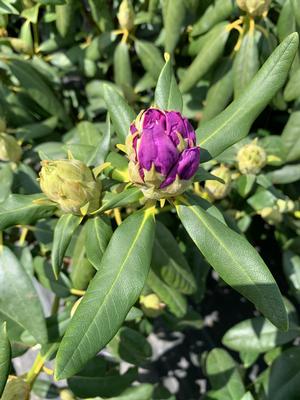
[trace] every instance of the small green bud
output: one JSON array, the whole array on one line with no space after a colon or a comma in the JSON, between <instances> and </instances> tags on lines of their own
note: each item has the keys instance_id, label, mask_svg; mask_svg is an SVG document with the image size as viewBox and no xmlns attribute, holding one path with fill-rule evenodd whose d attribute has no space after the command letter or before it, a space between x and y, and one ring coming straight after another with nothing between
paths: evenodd
<instances>
[{"instance_id":1,"label":"small green bud","mask_svg":"<svg viewBox=\"0 0 300 400\"><path fill-rule=\"evenodd\" d=\"M283 218L281 213L277 207L266 207L258 211L258 214L264 219L271 225L273 225L278 224L282 222Z\"/></svg>"},{"instance_id":2,"label":"small green bud","mask_svg":"<svg viewBox=\"0 0 300 400\"><path fill-rule=\"evenodd\" d=\"M41 162L42 168L39 175L40 177L40 185L42 190L50 200L57 203L65 213L82 214L82 208L86 208L85 212L90 213L97 210L100 206L101 186L100 182L96 180L91 170L85 164L78 160L70 159L72 160L53 160L55 161L45 160Z\"/></svg>"},{"instance_id":3,"label":"small green bud","mask_svg":"<svg viewBox=\"0 0 300 400\"><path fill-rule=\"evenodd\" d=\"M231 188L231 173L228 167L227 167L223 165L213 169L211 172L211 174L216 176L220 178L225 182L223 183L222 183L216 180L207 180L205 183L205 189L211 197L212 199L219 200L225 198L229 192Z\"/></svg>"},{"instance_id":4,"label":"small green bud","mask_svg":"<svg viewBox=\"0 0 300 400\"><path fill-rule=\"evenodd\" d=\"M134 25L134 11L133 6L131 0L123 0L120 5L119 10L117 16L119 23L120 27L129 31L131 31Z\"/></svg>"},{"instance_id":5,"label":"small green bud","mask_svg":"<svg viewBox=\"0 0 300 400\"><path fill-rule=\"evenodd\" d=\"M271 0L236 0L238 7L252 16L260 16L267 12L270 6L271 2Z\"/></svg>"},{"instance_id":6,"label":"small green bud","mask_svg":"<svg viewBox=\"0 0 300 400\"><path fill-rule=\"evenodd\" d=\"M0 160L3 161L8 161L17 162L20 160L22 152L21 147L15 138L5 133L0 133Z\"/></svg>"},{"instance_id":7,"label":"small green bud","mask_svg":"<svg viewBox=\"0 0 300 400\"><path fill-rule=\"evenodd\" d=\"M243 174L258 174L261 170L267 163L267 155L264 149L258 145L255 140L253 142L246 145L242 147L239 151L237 155L238 169Z\"/></svg>"},{"instance_id":8,"label":"small green bud","mask_svg":"<svg viewBox=\"0 0 300 400\"><path fill-rule=\"evenodd\" d=\"M152 318L158 317L162 312L165 307L165 304L161 302L161 301L157 295L153 293L145 296L140 296L140 303L142 307L142 309L145 315Z\"/></svg>"}]
</instances>

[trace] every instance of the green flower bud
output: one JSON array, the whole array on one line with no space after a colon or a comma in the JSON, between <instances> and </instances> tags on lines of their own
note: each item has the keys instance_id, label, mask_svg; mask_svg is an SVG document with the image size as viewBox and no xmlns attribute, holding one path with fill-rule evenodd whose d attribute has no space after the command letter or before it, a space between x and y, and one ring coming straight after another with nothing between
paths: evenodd
<instances>
[{"instance_id":1,"label":"green flower bud","mask_svg":"<svg viewBox=\"0 0 300 400\"><path fill-rule=\"evenodd\" d=\"M243 174L258 174L262 168L266 165L267 161L267 155L264 149L258 145L255 140L253 142L242 147L239 151L237 157L238 167L239 171Z\"/></svg>"},{"instance_id":2,"label":"green flower bud","mask_svg":"<svg viewBox=\"0 0 300 400\"><path fill-rule=\"evenodd\" d=\"M129 31L131 31L134 25L134 11L133 6L131 0L123 0L120 5L119 10L117 16L119 23L120 27Z\"/></svg>"},{"instance_id":3,"label":"green flower bud","mask_svg":"<svg viewBox=\"0 0 300 400\"><path fill-rule=\"evenodd\" d=\"M152 318L158 317L162 312L165 307L165 304L161 302L161 301L157 295L153 293L145 296L140 296L140 303L142 307L142 309L145 315Z\"/></svg>"},{"instance_id":4,"label":"green flower bud","mask_svg":"<svg viewBox=\"0 0 300 400\"><path fill-rule=\"evenodd\" d=\"M18 143L15 138L5 133L0 133L0 160L3 161L8 161L17 162L20 160L22 152L21 147Z\"/></svg>"},{"instance_id":5,"label":"green flower bud","mask_svg":"<svg viewBox=\"0 0 300 400\"><path fill-rule=\"evenodd\" d=\"M220 178L225 182L223 183L222 183L216 180L207 180L205 183L205 189L208 193L212 199L219 200L225 198L229 192L231 188L231 173L228 167L227 167L223 165L213 169L210 173Z\"/></svg>"},{"instance_id":6,"label":"green flower bud","mask_svg":"<svg viewBox=\"0 0 300 400\"><path fill-rule=\"evenodd\" d=\"M238 7L249 14L253 16L260 16L267 12L270 6L271 0L236 0Z\"/></svg>"},{"instance_id":7,"label":"green flower bud","mask_svg":"<svg viewBox=\"0 0 300 400\"><path fill-rule=\"evenodd\" d=\"M57 203L62 210L66 213L81 214L95 212L100 206L101 184L95 178L91 170L85 164L78 160L70 160L45 160L41 162L42 168L39 175L40 177L40 185L42 190L50 200Z\"/></svg>"}]
</instances>

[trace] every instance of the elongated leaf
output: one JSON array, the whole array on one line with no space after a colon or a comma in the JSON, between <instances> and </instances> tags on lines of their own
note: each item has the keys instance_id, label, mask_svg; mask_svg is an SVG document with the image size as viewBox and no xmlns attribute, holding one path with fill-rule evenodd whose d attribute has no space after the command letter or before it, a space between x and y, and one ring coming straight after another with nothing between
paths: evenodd
<instances>
[{"instance_id":1,"label":"elongated leaf","mask_svg":"<svg viewBox=\"0 0 300 400\"><path fill-rule=\"evenodd\" d=\"M274 184L287 184L295 182L299 180L300 178L300 164L294 164L292 165L286 165L283 167L279 169L273 171L266 174L267 178Z\"/></svg>"},{"instance_id":2,"label":"elongated leaf","mask_svg":"<svg viewBox=\"0 0 300 400\"><path fill-rule=\"evenodd\" d=\"M9 248L3 247L2 251L0 254L0 285L1 289L0 298L0 311L29 331L39 343L45 343L47 340L47 334L45 321L41 305L39 299L32 282L28 275L21 265L16 257Z\"/></svg>"},{"instance_id":3,"label":"elongated leaf","mask_svg":"<svg viewBox=\"0 0 300 400\"><path fill-rule=\"evenodd\" d=\"M11 226L18 225L22 225L31 224L37 221L37 220L51 216L56 208L56 206L51 204L47 205L39 205L38 203L34 203L34 201L42 198L45 199L43 195L39 194L35 195L25 195L11 194L3 204L0 204L0 230L3 230Z\"/></svg>"},{"instance_id":4,"label":"elongated leaf","mask_svg":"<svg viewBox=\"0 0 300 400\"><path fill-rule=\"evenodd\" d=\"M71 214L63 214L59 219L56 226L54 231L53 246L51 256L52 266L55 277L57 278L62 265L64 256L68 246L76 229L79 225L82 219L81 217Z\"/></svg>"},{"instance_id":5,"label":"elongated leaf","mask_svg":"<svg viewBox=\"0 0 300 400\"><path fill-rule=\"evenodd\" d=\"M194 24L191 35L194 36L200 35L206 32L216 24L224 20L230 16L233 9L234 3L232 0L216 0L214 4L209 6L199 20Z\"/></svg>"},{"instance_id":6,"label":"elongated leaf","mask_svg":"<svg viewBox=\"0 0 300 400\"><path fill-rule=\"evenodd\" d=\"M123 191L119 193L106 193L106 194L103 199L103 204L99 210L99 212L103 212L114 208L127 206L131 204L133 204L139 201L143 196L142 192L138 189L138 188L134 187Z\"/></svg>"},{"instance_id":7,"label":"elongated leaf","mask_svg":"<svg viewBox=\"0 0 300 400\"><path fill-rule=\"evenodd\" d=\"M153 292L157 294L160 299L167 305L170 311L174 315L179 318L183 317L187 311L187 305L186 298L176 290L166 284L150 269L149 275L147 280L147 284Z\"/></svg>"},{"instance_id":8,"label":"elongated leaf","mask_svg":"<svg viewBox=\"0 0 300 400\"><path fill-rule=\"evenodd\" d=\"M169 53L173 53L180 36L181 30L184 22L186 11L186 6L184 1L180 0L174 0L166 2L167 4L164 16L165 38L165 51Z\"/></svg>"},{"instance_id":9,"label":"elongated leaf","mask_svg":"<svg viewBox=\"0 0 300 400\"><path fill-rule=\"evenodd\" d=\"M11 187L13 182L13 171L10 165L5 165L1 167L0 172L0 183L1 187L0 198L0 204L5 200L6 200L9 195L11 191Z\"/></svg>"},{"instance_id":10,"label":"elongated leaf","mask_svg":"<svg viewBox=\"0 0 300 400\"><path fill-rule=\"evenodd\" d=\"M91 282L83 299L74 315L60 346L56 361L56 377L61 379L72 375L81 369L86 362L109 342L119 329L130 309L137 299L145 283L149 270L155 225L153 215L153 210L146 210L134 214L127 218L115 232L104 254L99 270Z\"/></svg>"},{"instance_id":11,"label":"elongated leaf","mask_svg":"<svg viewBox=\"0 0 300 400\"><path fill-rule=\"evenodd\" d=\"M132 76L131 65L130 61L129 48L127 44L121 41L117 46L114 53L114 79L116 83L123 90L124 96L132 87Z\"/></svg>"},{"instance_id":12,"label":"elongated leaf","mask_svg":"<svg viewBox=\"0 0 300 400\"><path fill-rule=\"evenodd\" d=\"M296 30L296 23L293 9L291 0L286 0L284 3L279 16L277 24L277 30L278 36L280 41L284 40L285 37Z\"/></svg>"},{"instance_id":13,"label":"elongated leaf","mask_svg":"<svg viewBox=\"0 0 300 400\"><path fill-rule=\"evenodd\" d=\"M231 349L238 351L254 351L260 353L262 353L270 350L277 346L279 346L289 342L299 335L300 329L296 324L290 321L290 326L288 331L284 332L280 331L272 324L267 320L262 317L258 317L245 320L235 325L227 331L222 340L223 344Z\"/></svg>"},{"instance_id":14,"label":"elongated leaf","mask_svg":"<svg viewBox=\"0 0 300 400\"><path fill-rule=\"evenodd\" d=\"M125 140L129 132L130 123L134 120L135 116L134 112L121 95L112 87L110 85L104 84L103 87L103 97L105 102L113 124L115 130L119 139L122 143L126 141Z\"/></svg>"},{"instance_id":15,"label":"elongated leaf","mask_svg":"<svg viewBox=\"0 0 300 400\"><path fill-rule=\"evenodd\" d=\"M168 285L185 294L191 294L195 292L197 288L196 282L188 264L171 232L161 223L157 223L156 230L156 234L154 244L152 260L152 265L154 268Z\"/></svg>"},{"instance_id":16,"label":"elongated leaf","mask_svg":"<svg viewBox=\"0 0 300 400\"><path fill-rule=\"evenodd\" d=\"M300 159L300 136L299 132L300 120L300 111L295 111L291 113L291 114L286 125L285 126L281 136L283 145L287 150L287 154L286 159L288 162L295 161Z\"/></svg>"},{"instance_id":17,"label":"elongated leaf","mask_svg":"<svg viewBox=\"0 0 300 400\"><path fill-rule=\"evenodd\" d=\"M184 93L189 91L222 55L224 48L226 42L229 34L229 30L227 28L228 22L222 22L213 28L213 30L210 36L210 41L206 42L203 46L200 52L185 72L180 82L179 86L180 90Z\"/></svg>"},{"instance_id":18,"label":"elongated leaf","mask_svg":"<svg viewBox=\"0 0 300 400\"><path fill-rule=\"evenodd\" d=\"M293 293L299 302L300 296L300 256L290 251L287 251L283 253L283 266L284 272Z\"/></svg>"},{"instance_id":19,"label":"elongated leaf","mask_svg":"<svg viewBox=\"0 0 300 400\"><path fill-rule=\"evenodd\" d=\"M164 62L161 54L159 50L153 43L145 41L137 40L136 39L135 44L136 51L141 62L144 68L153 78L153 79L157 80L162 69L164 65Z\"/></svg>"},{"instance_id":20,"label":"elongated leaf","mask_svg":"<svg viewBox=\"0 0 300 400\"><path fill-rule=\"evenodd\" d=\"M297 99L299 96L300 98L300 69L298 69L291 77L286 86L284 90L284 99L287 101L291 101Z\"/></svg>"},{"instance_id":21,"label":"elongated leaf","mask_svg":"<svg viewBox=\"0 0 300 400\"><path fill-rule=\"evenodd\" d=\"M85 243L86 250L86 254L89 261L93 264L94 268L98 270L101 263L102 257L105 251L111 237L113 233L109 220L99 217L91 218L86 222L86 245Z\"/></svg>"},{"instance_id":22,"label":"elongated leaf","mask_svg":"<svg viewBox=\"0 0 300 400\"><path fill-rule=\"evenodd\" d=\"M250 30L243 36L240 49L239 50L235 57L233 65L234 85L234 90L235 98L238 98L245 89L254 76L257 72L259 68L259 57L257 44L255 31Z\"/></svg>"},{"instance_id":23,"label":"elongated leaf","mask_svg":"<svg viewBox=\"0 0 300 400\"><path fill-rule=\"evenodd\" d=\"M65 4L61 5L57 5L55 8L56 15L55 24L56 22L56 27L61 37L65 38L67 35L71 33L72 28L72 24L74 16L74 12L75 4L74 0L65 0Z\"/></svg>"},{"instance_id":24,"label":"elongated leaf","mask_svg":"<svg viewBox=\"0 0 300 400\"><path fill-rule=\"evenodd\" d=\"M159 76L155 91L155 103L159 108L167 110L174 110L182 112L182 108L183 104L182 97L180 92L174 75L173 70L171 63L171 59L169 58L166 63L161 72Z\"/></svg>"},{"instance_id":25,"label":"elongated leaf","mask_svg":"<svg viewBox=\"0 0 300 400\"><path fill-rule=\"evenodd\" d=\"M201 123L210 120L224 110L224 109L229 102L232 96L233 92L233 79L232 62L231 58L227 58L222 61L214 73L212 82L207 94L204 108L202 114Z\"/></svg>"},{"instance_id":26,"label":"elongated leaf","mask_svg":"<svg viewBox=\"0 0 300 400\"><path fill-rule=\"evenodd\" d=\"M216 348L209 352L206 361L206 371L213 390L213 399L224 400L240 400L246 391L236 364L230 355L224 350L220 348Z\"/></svg>"},{"instance_id":27,"label":"elongated leaf","mask_svg":"<svg viewBox=\"0 0 300 400\"><path fill-rule=\"evenodd\" d=\"M202 162L210 157L215 157L232 145L247 135L252 124L256 118L274 96L285 81L296 52L298 47L298 34L294 33L287 37L277 48L258 72L240 97L229 105L221 114L213 119L202 124L197 130L198 144L207 151L207 155L202 153Z\"/></svg>"},{"instance_id":28,"label":"elongated leaf","mask_svg":"<svg viewBox=\"0 0 300 400\"><path fill-rule=\"evenodd\" d=\"M223 280L255 304L255 305L273 324L281 329L287 329L288 325L287 314L285 308L278 286L264 262L254 248L241 236L227 227L212 216L199 206L190 203L184 199L184 205L177 204L176 208L179 216L184 226L191 237L212 267L218 272Z\"/></svg>"},{"instance_id":29,"label":"elongated leaf","mask_svg":"<svg viewBox=\"0 0 300 400\"><path fill-rule=\"evenodd\" d=\"M92 17L97 26L100 30L101 31L105 32L107 31L111 31L113 28L112 14L110 10L109 5L106 0L88 0L88 3L91 9L91 11Z\"/></svg>"},{"instance_id":30,"label":"elongated leaf","mask_svg":"<svg viewBox=\"0 0 300 400\"><path fill-rule=\"evenodd\" d=\"M6 323L2 323L0 327L0 397L2 394L9 374L11 359L11 348L9 340L7 335L6 328Z\"/></svg>"},{"instance_id":31,"label":"elongated leaf","mask_svg":"<svg viewBox=\"0 0 300 400\"><path fill-rule=\"evenodd\" d=\"M66 114L64 108L48 84L43 76L34 68L30 62L19 59L13 58L9 58L8 64L12 72L16 77L19 81L22 89L25 89L29 96L35 101L46 111L50 114L57 116L62 120L69 121L69 118Z\"/></svg>"}]
</instances>

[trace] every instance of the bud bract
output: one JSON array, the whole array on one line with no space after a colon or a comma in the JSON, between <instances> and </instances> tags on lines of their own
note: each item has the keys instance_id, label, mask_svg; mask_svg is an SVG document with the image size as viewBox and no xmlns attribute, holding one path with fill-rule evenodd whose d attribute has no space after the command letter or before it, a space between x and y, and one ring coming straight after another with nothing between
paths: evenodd
<instances>
[{"instance_id":1,"label":"bud bract","mask_svg":"<svg viewBox=\"0 0 300 400\"><path fill-rule=\"evenodd\" d=\"M264 149L260 146L255 141L242 147L239 151L237 155L238 169L243 174L258 174L261 170L267 163L267 155Z\"/></svg>"},{"instance_id":2,"label":"bud bract","mask_svg":"<svg viewBox=\"0 0 300 400\"><path fill-rule=\"evenodd\" d=\"M5 133L0 133L0 160L3 161L8 161L17 162L20 160L22 152L21 147L15 138Z\"/></svg>"},{"instance_id":3,"label":"bud bract","mask_svg":"<svg viewBox=\"0 0 300 400\"><path fill-rule=\"evenodd\" d=\"M161 301L157 295L153 293L145 296L140 296L140 303L142 307L142 309L145 315L152 318L158 317L162 312L165 307L165 304L161 302Z\"/></svg>"},{"instance_id":4,"label":"bud bract","mask_svg":"<svg viewBox=\"0 0 300 400\"><path fill-rule=\"evenodd\" d=\"M67 213L80 214L82 208L86 208L86 212L90 213L97 210L100 204L101 184L95 178L91 170L81 161L71 159L73 160L45 160L41 162L42 168L39 175L40 177L40 185L42 190L49 199L57 203L63 211Z\"/></svg>"},{"instance_id":5,"label":"bud bract","mask_svg":"<svg viewBox=\"0 0 300 400\"><path fill-rule=\"evenodd\" d=\"M131 181L136 185L140 187L146 197L152 199L158 199L176 196L186 190L198 168L200 159L200 149L196 145L196 138L194 130L190 123L179 112L171 111L165 111L155 108L142 111L131 125L129 134L126 141L127 152L129 159L129 176Z\"/></svg>"},{"instance_id":6,"label":"bud bract","mask_svg":"<svg viewBox=\"0 0 300 400\"><path fill-rule=\"evenodd\" d=\"M120 27L129 31L133 29L134 23L134 11L133 6L131 0L123 0L120 5L119 10L117 16L119 23Z\"/></svg>"},{"instance_id":7,"label":"bud bract","mask_svg":"<svg viewBox=\"0 0 300 400\"><path fill-rule=\"evenodd\" d=\"M219 200L225 198L229 192L231 187L231 173L228 167L222 165L216 168L215 168L211 171L210 171L212 175L214 175L220 178L225 182L223 183L222 183L216 180L207 180L205 183L205 188L208 193L211 197L213 199Z\"/></svg>"},{"instance_id":8,"label":"bud bract","mask_svg":"<svg viewBox=\"0 0 300 400\"><path fill-rule=\"evenodd\" d=\"M253 16L260 16L267 12L270 6L271 2L271 0L236 0L238 7L249 14Z\"/></svg>"}]
</instances>

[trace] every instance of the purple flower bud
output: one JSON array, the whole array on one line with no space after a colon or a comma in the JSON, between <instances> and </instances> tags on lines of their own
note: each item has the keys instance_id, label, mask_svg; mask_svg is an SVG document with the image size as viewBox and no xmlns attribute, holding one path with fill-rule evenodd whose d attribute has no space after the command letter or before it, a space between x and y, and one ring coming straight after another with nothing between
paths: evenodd
<instances>
[{"instance_id":1,"label":"purple flower bud","mask_svg":"<svg viewBox=\"0 0 300 400\"><path fill-rule=\"evenodd\" d=\"M171 111L165 111L154 108L147 109L149 110L142 111L131 125L129 134L126 142L127 146L127 153L130 159L129 168L130 177L132 182L140 186L144 193L147 197L156 199L178 195L186 189L198 168L200 160L200 149L196 145L196 136L193 128L186 118L183 117L179 112Z\"/></svg>"}]
</instances>

